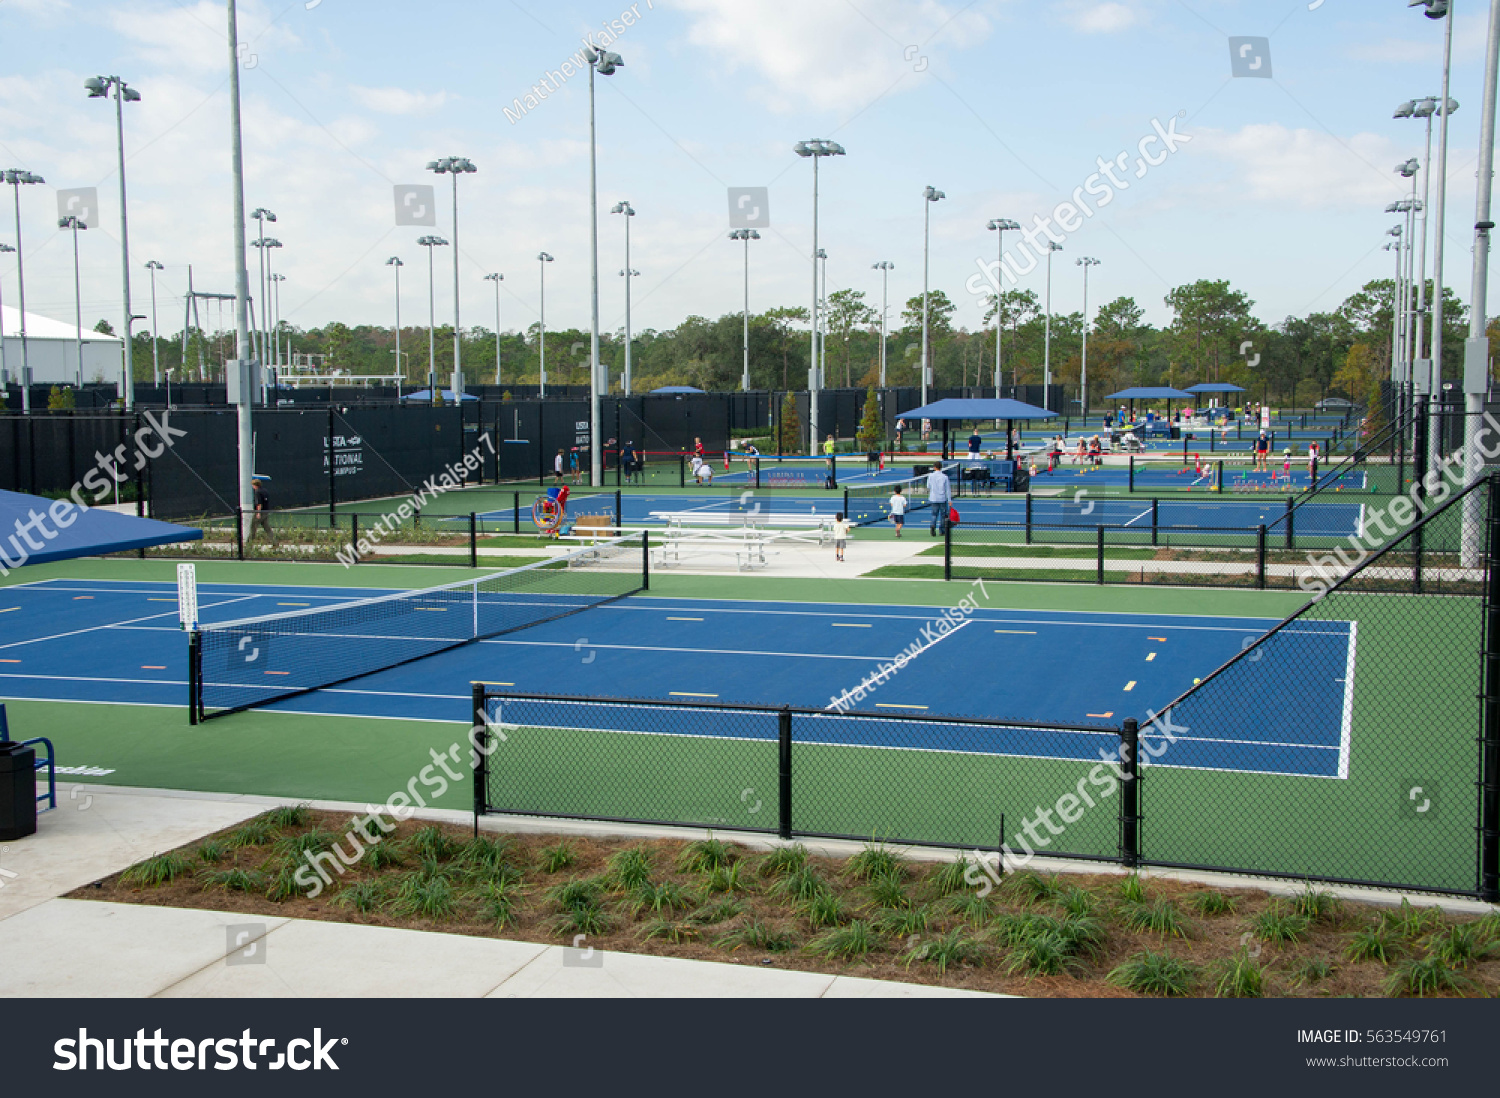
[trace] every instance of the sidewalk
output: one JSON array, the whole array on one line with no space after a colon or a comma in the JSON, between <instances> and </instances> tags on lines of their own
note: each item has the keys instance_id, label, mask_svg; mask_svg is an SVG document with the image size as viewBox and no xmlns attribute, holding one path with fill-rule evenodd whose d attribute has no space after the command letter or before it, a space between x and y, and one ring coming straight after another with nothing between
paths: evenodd
<instances>
[{"instance_id":1,"label":"sidewalk","mask_svg":"<svg viewBox=\"0 0 1500 1098\"><path fill-rule=\"evenodd\" d=\"M242 821L284 801L268 798L77 785L60 791L59 808L40 817L37 835L0 846L0 997L644 997L949 998L990 997L975 992L762 967L566 948L562 946L298 919L56 898L141 860ZM552 821L485 821L551 831L580 829ZM468 822L464 812L419 813L448 822ZM349 809L361 806L314 803L317 808Z\"/></svg>"}]
</instances>

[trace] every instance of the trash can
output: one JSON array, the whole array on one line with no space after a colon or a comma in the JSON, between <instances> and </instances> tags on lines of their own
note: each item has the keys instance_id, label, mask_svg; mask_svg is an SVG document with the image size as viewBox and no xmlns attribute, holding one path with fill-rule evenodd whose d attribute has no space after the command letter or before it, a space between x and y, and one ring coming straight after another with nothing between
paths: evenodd
<instances>
[{"instance_id":1,"label":"trash can","mask_svg":"<svg viewBox=\"0 0 1500 1098\"><path fill-rule=\"evenodd\" d=\"M0 842L17 840L36 833L36 756L34 748L9 740L0 742Z\"/></svg>"}]
</instances>

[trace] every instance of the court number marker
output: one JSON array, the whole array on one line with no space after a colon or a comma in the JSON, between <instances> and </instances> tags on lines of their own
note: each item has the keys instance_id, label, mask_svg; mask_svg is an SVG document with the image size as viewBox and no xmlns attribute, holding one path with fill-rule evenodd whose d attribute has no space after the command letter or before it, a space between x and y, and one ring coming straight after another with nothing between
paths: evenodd
<instances>
[{"instance_id":1,"label":"court number marker","mask_svg":"<svg viewBox=\"0 0 1500 1098\"><path fill-rule=\"evenodd\" d=\"M716 698L720 695L707 693L680 692L672 691L669 696L705 698Z\"/></svg>"},{"instance_id":2,"label":"court number marker","mask_svg":"<svg viewBox=\"0 0 1500 1098\"><path fill-rule=\"evenodd\" d=\"M1131 680L1133 681L1128 682L1124 689L1127 692L1132 691L1137 684L1135 680Z\"/></svg>"},{"instance_id":3,"label":"court number marker","mask_svg":"<svg viewBox=\"0 0 1500 1098\"><path fill-rule=\"evenodd\" d=\"M705 620L700 617L669 617L665 620L672 621L690 621L701 622Z\"/></svg>"},{"instance_id":4,"label":"court number marker","mask_svg":"<svg viewBox=\"0 0 1500 1098\"><path fill-rule=\"evenodd\" d=\"M831 623L833 627L840 628L873 628L872 624L864 623L836 623Z\"/></svg>"},{"instance_id":5,"label":"court number marker","mask_svg":"<svg viewBox=\"0 0 1500 1098\"><path fill-rule=\"evenodd\" d=\"M999 634L1026 635L1036 635L1036 631L1006 630L998 629L993 632Z\"/></svg>"},{"instance_id":6,"label":"court number marker","mask_svg":"<svg viewBox=\"0 0 1500 1098\"><path fill-rule=\"evenodd\" d=\"M1147 655L1146 659L1147 663L1155 660L1157 653L1153 652Z\"/></svg>"},{"instance_id":7,"label":"court number marker","mask_svg":"<svg viewBox=\"0 0 1500 1098\"><path fill-rule=\"evenodd\" d=\"M1092 718L1109 718L1113 716L1113 711L1102 713L1089 713L1085 715Z\"/></svg>"},{"instance_id":8,"label":"court number marker","mask_svg":"<svg viewBox=\"0 0 1500 1098\"><path fill-rule=\"evenodd\" d=\"M877 703L877 708L905 709L916 710L927 710L929 707L917 705L906 705L890 703Z\"/></svg>"}]
</instances>

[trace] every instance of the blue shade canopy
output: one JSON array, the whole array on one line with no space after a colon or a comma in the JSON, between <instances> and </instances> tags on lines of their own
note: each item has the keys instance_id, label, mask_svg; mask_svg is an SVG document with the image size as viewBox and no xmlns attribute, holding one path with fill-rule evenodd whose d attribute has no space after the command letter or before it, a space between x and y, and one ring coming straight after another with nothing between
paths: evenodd
<instances>
[{"instance_id":1,"label":"blue shade canopy","mask_svg":"<svg viewBox=\"0 0 1500 1098\"><path fill-rule=\"evenodd\" d=\"M1240 393L1248 391L1241 387L1226 383L1203 383L1188 388L1185 392L1196 394Z\"/></svg>"},{"instance_id":2,"label":"blue shade canopy","mask_svg":"<svg viewBox=\"0 0 1500 1098\"><path fill-rule=\"evenodd\" d=\"M705 391L701 389L689 386L667 386L651 390L652 394L703 394Z\"/></svg>"},{"instance_id":3,"label":"blue shade canopy","mask_svg":"<svg viewBox=\"0 0 1500 1098\"><path fill-rule=\"evenodd\" d=\"M1139 387L1123 390L1109 395L1104 399L1126 399L1130 400L1145 399L1191 399L1193 391L1184 391L1169 387Z\"/></svg>"},{"instance_id":4,"label":"blue shade canopy","mask_svg":"<svg viewBox=\"0 0 1500 1098\"><path fill-rule=\"evenodd\" d=\"M1059 414L1012 399L970 399L948 398L925 406L897 414L898 419L927 419L936 421L983 420L999 419L1006 420L1025 420L1057 418Z\"/></svg>"},{"instance_id":5,"label":"blue shade canopy","mask_svg":"<svg viewBox=\"0 0 1500 1098\"><path fill-rule=\"evenodd\" d=\"M7 568L119 552L202 539L201 530L94 508L80 508L70 501L56 501L30 495L0 490L0 564Z\"/></svg>"},{"instance_id":6,"label":"blue shade canopy","mask_svg":"<svg viewBox=\"0 0 1500 1098\"><path fill-rule=\"evenodd\" d=\"M419 403L432 403L432 390L424 390L403 395L401 400ZM453 403L458 400L467 401L476 401L480 398L468 393L457 396L452 390L444 389L442 393L442 400L446 403Z\"/></svg>"}]
</instances>

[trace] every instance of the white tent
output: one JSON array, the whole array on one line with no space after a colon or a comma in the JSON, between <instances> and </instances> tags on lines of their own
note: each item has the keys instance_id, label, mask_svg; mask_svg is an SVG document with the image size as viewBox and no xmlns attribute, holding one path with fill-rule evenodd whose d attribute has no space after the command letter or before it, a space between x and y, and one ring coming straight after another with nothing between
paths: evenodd
<instances>
[{"instance_id":1,"label":"white tent","mask_svg":"<svg viewBox=\"0 0 1500 1098\"><path fill-rule=\"evenodd\" d=\"M78 331L73 325L28 312L26 316L26 358L34 385L76 384L79 378L78 361ZM106 335L85 329L82 333L82 379L84 383L100 382L119 383L123 360L123 339L116 335ZM0 310L0 384L20 384L22 363L21 313L16 309L4 304Z\"/></svg>"}]
</instances>

